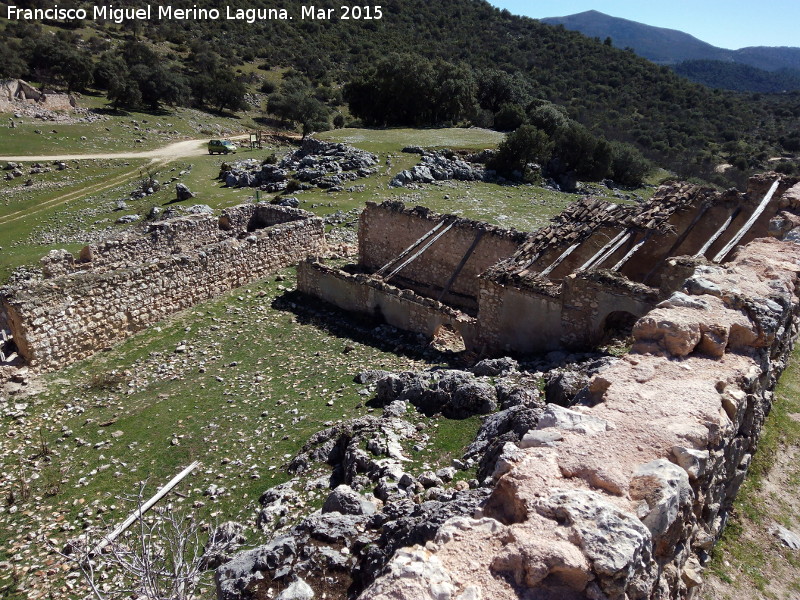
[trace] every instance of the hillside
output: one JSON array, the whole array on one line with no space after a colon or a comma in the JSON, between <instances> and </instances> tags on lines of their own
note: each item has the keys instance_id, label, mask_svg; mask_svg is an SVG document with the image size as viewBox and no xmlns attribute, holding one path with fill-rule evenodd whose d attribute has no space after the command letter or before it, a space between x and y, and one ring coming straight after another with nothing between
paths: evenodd
<instances>
[{"instance_id":1,"label":"hillside","mask_svg":"<svg viewBox=\"0 0 800 600\"><path fill-rule=\"evenodd\" d=\"M110 81L112 75L138 76L143 103L153 92L154 81L163 83L165 95L152 101L152 105L182 103L226 109L226 99L208 101L208 90L227 90L241 80L251 88L267 83L273 92L284 74L281 90L310 89L315 97L346 120L350 112L342 96L342 86L362 76L391 51L451 64L471 94L461 120L487 126L504 103L517 104L522 113L547 102L557 104L594 134L636 144L650 158L687 176L713 177L721 153L741 155L739 163L753 169L780 150L780 137L792 137L800 110L799 97L758 100L708 90L632 54L574 33L499 10L480 0L456 0L445 5L417 0L392 0L384 4L382 20L255 21L156 21L143 28L141 22L124 24L87 22L79 29L3 22L4 35L0 47L0 76L24 75L36 81L66 85L80 69L61 69L47 46L61 43L65 49L55 56L79 54L76 64L94 71L94 82L79 81L83 86L116 87L115 98L131 99L131 80ZM124 45L135 38L146 42L156 58L142 58L141 45ZM488 99L474 97L496 79L503 89L487 91ZM278 7L273 0L255 0L250 7ZM324 1L316 6L339 9L333 2ZM199 8L214 6L209 0L197 1ZM299 13L299 2L284 4ZM297 104L287 92L287 105ZM44 33L57 32L56 42ZM724 151L723 144L737 142Z\"/></svg>"},{"instance_id":2,"label":"hillside","mask_svg":"<svg viewBox=\"0 0 800 600\"><path fill-rule=\"evenodd\" d=\"M771 72L744 64L710 60L690 60L673 65L674 71L690 80L710 87L743 92L776 93L800 89L800 71L786 69L779 71Z\"/></svg>"},{"instance_id":3,"label":"hillside","mask_svg":"<svg viewBox=\"0 0 800 600\"><path fill-rule=\"evenodd\" d=\"M587 36L603 39L610 37L614 46L618 48L631 48L640 56L657 63L673 66L678 73L694 81L705 85L738 91L779 92L789 89L800 89L800 48L786 47L749 47L733 50L716 47L681 31L657 27L607 15L597 11L588 11L572 15L542 19L543 24L562 25L567 29L580 32ZM703 60L702 64L682 62Z\"/></svg>"},{"instance_id":4,"label":"hillside","mask_svg":"<svg viewBox=\"0 0 800 600\"><path fill-rule=\"evenodd\" d=\"M713 46L681 31L651 26L625 19L614 17L594 10L572 15L541 19L542 23L553 25L563 25L566 29L580 32L589 37L611 38L614 46L620 48L632 48L637 54L654 62L664 64L672 64L688 60L728 60L730 51Z\"/></svg>"}]
</instances>

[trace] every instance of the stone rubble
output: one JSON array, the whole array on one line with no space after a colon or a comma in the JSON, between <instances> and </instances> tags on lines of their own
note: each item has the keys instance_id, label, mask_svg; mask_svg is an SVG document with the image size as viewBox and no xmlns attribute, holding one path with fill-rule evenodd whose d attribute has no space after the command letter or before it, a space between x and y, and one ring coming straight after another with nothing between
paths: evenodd
<instances>
[{"instance_id":1,"label":"stone rubble","mask_svg":"<svg viewBox=\"0 0 800 600\"><path fill-rule=\"evenodd\" d=\"M335 191L341 191L346 182L368 177L375 173L378 160L377 156L341 143L326 142L312 138L305 138L299 149L283 158L275 164L263 163L253 159L246 159L223 164L218 177L229 187L255 187L270 193L275 193L287 190L292 182L296 189L309 189L313 187Z\"/></svg>"},{"instance_id":2,"label":"stone rubble","mask_svg":"<svg viewBox=\"0 0 800 600\"><path fill-rule=\"evenodd\" d=\"M444 151L428 152L418 148L406 148L402 151L421 154L421 162L409 170L400 171L389 183L389 187L405 187L410 184L419 183L429 184L439 181L453 180L466 181L493 181L496 175L492 170L486 170L482 164L468 162L451 151Z\"/></svg>"}]
</instances>

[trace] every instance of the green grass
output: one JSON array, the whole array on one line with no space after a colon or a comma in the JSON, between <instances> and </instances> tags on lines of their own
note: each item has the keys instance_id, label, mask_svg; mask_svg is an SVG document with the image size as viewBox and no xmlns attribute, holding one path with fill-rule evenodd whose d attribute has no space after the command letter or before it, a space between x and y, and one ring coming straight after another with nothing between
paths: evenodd
<instances>
[{"instance_id":1,"label":"green grass","mask_svg":"<svg viewBox=\"0 0 800 600\"><path fill-rule=\"evenodd\" d=\"M38 186L30 189L24 185L27 175L9 182L0 181L0 281L5 280L11 271L18 266L36 264L41 256L51 249L65 247L71 250L76 250L85 245L79 242L65 244L61 242L41 243L30 240L31 236L42 238L48 230L71 231L80 239L78 232L85 232L101 226L94 221L112 218L113 200L126 196L133 186L145 161L94 160L70 162L70 169L31 176ZM54 187L38 187L41 184Z\"/></svg>"},{"instance_id":2,"label":"green grass","mask_svg":"<svg viewBox=\"0 0 800 600\"><path fill-rule=\"evenodd\" d=\"M243 132L256 127L251 115L244 115L240 118L214 116L196 110L181 108L150 113L137 111L116 113L108 109L105 100L91 96L84 96L78 104L108 110L106 119L90 123L61 124L28 118L14 128L3 127L0 131L1 146L0 155L6 156L27 155L25 156L103 152L134 152L154 149L175 141L216 136L223 137Z\"/></svg>"},{"instance_id":3,"label":"green grass","mask_svg":"<svg viewBox=\"0 0 800 600\"><path fill-rule=\"evenodd\" d=\"M112 226L109 236L126 228L112 224L122 214L136 213L144 216L152 206L168 206L174 199L174 184L168 181L182 170L187 172L179 179L197 194L196 198L180 203L185 206L201 203L219 209L254 200L255 189L226 188L217 178L222 163L245 158L263 159L273 153L280 155L292 151L289 146L255 149L243 148L233 157L201 155L150 166L143 160L92 160L70 161L70 170L31 177L36 182L47 182L61 186L56 189L29 189L24 186L25 176L10 182L0 181L0 221L0 245L5 249L0 256L0 279L5 279L13 267L34 264L50 249L60 247L76 250L82 246L80 232L91 233ZM424 205L442 213L449 213L527 231L540 227L578 197L530 185L498 185L479 182L443 182L411 189L389 187L388 183L397 172L415 165L420 157L400 152L401 148L415 142L414 130L343 130L322 133L323 138L351 142L364 149L378 153L381 172L371 177L356 181L351 185L364 185L361 191L329 193L318 189L291 193L301 200L301 207L321 215L358 209L367 201L398 199L412 205ZM502 137L495 132L476 129L449 129L445 130L418 130L420 144L478 149L490 146ZM143 172L150 172L165 185L160 192L139 200L126 199ZM28 241L31 234L47 227L70 228L74 234L67 243L41 244ZM104 179L115 184L103 190L88 189L84 198L68 195L90 185L102 187ZM182 110L168 119L186 125L188 116L202 113ZM35 210L35 215L7 222L13 212ZM114 201L124 197L129 207L123 212L114 212ZM0 130L0 141L19 134L19 130ZM64 144L82 134L76 124L71 138L63 137ZM644 198L651 194L651 187L636 191ZM24 136L28 144L37 137L29 132ZM71 151L97 149L63 146ZM597 186L597 194L609 194L609 190ZM52 146L42 146L38 151L53 152ZM269 200L273 196L262 194L261 199ZM90 130L98 124L82 125ZM59 197L69 201L61 205Z\"/></svg>"},{"instance_id":4,"label":"green grass","mask_svg":"<svg viewBox=\"0 0 800 600\"><path fill-rule=\"evenodd\" d=\"M14 515L0 511L0 561L9 559L26 536L42 531L62 542L86 525L98 524L97 507L105 508L104 518L113 524L126 516L115 496L134 493L142 479L154 490L195 458L204 464L180 488L188 499L174 498L175 506L195 506L198 517L221 521L231 519L253 525L259 494L289 477L283 467L313 433L338 420L370 413L351 377L364 368L421 369L430 364L337 334L271 304L294 284L294 270L286 270L283 283L270 278L192 308L130 338L114 348L43 378L48 389L31 399L24 422L0 421L0 448L3 456L22 456L21 462L6 460L0 493L6 494L31 476L35 464L43 471L40 479L30 480L31 496ZM63 186L57 189L22 188L22 179L0 184L0 236L0 279L16 266L34 263L51 247L65 247L75 252L92 236L118 234L130 229L113 223L120 214L145 214L152 205L167 206L174 197L174 175L198 195L182 205L207 204L218 209L252 200L255 189L227 189L216 179L221 162L285 152L290 148L271 148L260 150L242 149L235 157L199 156L149 168L166 187L141 201L127 198L146 166L143 161L80 161L67 170L33 177ZM552 192L539 187L450 182L409 190L388 188L392 175L417 163L419 156L399 152L408 144L481 149L496 143L500 136L489 131L459 130L341 130L324 134L327 139L346 140L380 155L381 173L353 183L364 185L364 191L331 193L317 190L297 193L302 207L320 214L360 208L366 200L396 199L528 231L543 224L577 196ZM436 419L426 430L432 440L420 453L407 448L413 469L446 467L472 440L481 420L477 417L463 420ZM45 550L38 546L17 565L40 565L47 559ZM57 147L81 150L78 128ZM10 572L0 573L0 589L14 598ZM213 482L227 489L216 500L202 494ZM66 237L67 243L39 243L50 231ZM52 455L36 457L40 430ZM322 502L322 491L309 494L308 507ZM113 210L120 197L129 204L123 212ZM78 529L62 531L61 524L75 523ZM187 344L187 353L174 352L180 342ZM343 353L344 345L354 346L354 351ZM422 419L413 413L407 417L415 422ZM0 143L10 130L0 130ZM94 514L81 516L89 505Z\"/></svg>"},{"instance_id":5,"label":"green grass","mask_svg":"<svg viewBox=\"0 0 800 600\"><path fill-rule=\"evenodd\" d=\"M476 128L416 129L393 128L387 129L350 129L347 128L320 133L317 138L343 142L375 152L396 152L407 146L419 146L430 149L439 148L468 149L477 150L496 147L504 139L504 134L492 130Z\"/></svg>"},{"instance_id":6,"label":"green grass","mask_svg":"<svg viewBox=\"0 0 800 600\"><path fill-rule=\"evenodd\" d=\"M57 494L46 498L41 480L31 481L32 496L41 500L22 504L16 518L0 516L0 560L7 560L20 532L40 529L33 515L58 513L58 520L98 524L98 518L79 516L87 506L105 506L105 518L114 523L125 515L108 508L119 494L134 493L140 481L147 479L152 491L193 460L200 460L203 467L180 486L191 502L205 502L204 508L195 511L200 518L235 519L250 525L255 518L256 500L265 489L289 478L283 467L312 434L335 420L367 413L353 375L366 368L402 369L421 368L424 364L348 339L339 338L312 324L302 324L293 313L271 309L272 300L283 293L280 287L293 286L293 271L286 270L286 281L266 280L198 306L130 338L112 350L45 377L48 391L36 397L28 415L28 431L42 431L52 456L32 459L29 442L6 438L5 450L26 448L22 477L48 462L49 480L63 469L66 473ZM429 431L435 443L413 457L415 462L445 467L473 438L479 419L457 421L440 420ZM212 482L228 490L215 501L202 495ZM20 472L17 464L3 464L5 472ZM180 342L189 347L185 355L174 352ZM14 425L7 421L1 424L5 435ZM17 484L6 481L4 493ZM346 344L355 348L343 353Z\"/></svg>"},{"instance_id":7,"label":"green grass","mask_svg":"<svg viewBox=\"0 0 800 600\"><path fill-rule=\"evenodd\" d=\"M780 454L800 446L800 345L794 351L790 362L775 391L775 401L762 431L762 435L747 476L735 501L733 514L713 555L709 570L720 579L744 593L752 587L766 594L770 580L767 574L778 574L784 584L796 589L800 587L800 574L797 557L771 537L769 546L756 545L746 533L756 531L765 532L774 521L796 531L800 524L800 505L780 501L781 510L776 513L774 507L764 501L765 479L775 466ZM785 493L795 498L800 482L800 466L796 461L789 464L786 476L791 491Z\"/></svg>"}]
</instances>

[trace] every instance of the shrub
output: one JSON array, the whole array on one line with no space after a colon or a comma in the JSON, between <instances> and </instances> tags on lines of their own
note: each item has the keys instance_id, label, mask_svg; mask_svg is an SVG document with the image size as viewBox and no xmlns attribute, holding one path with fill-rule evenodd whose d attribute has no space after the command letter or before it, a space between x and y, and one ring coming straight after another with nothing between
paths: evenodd
<instances>
[{"instance_id":1,"label":"shrub","mask_svg":"<svg viewBox=\"0 0 800 600\"><path fill-rule=\"evenodd\" d=\"M553 146L552 142L545 132L531 125L523 125L507 135L503 142L499 145L497 153L488 166L504 176L510 176L515 171L520 172L524 178L532 174L528 173L528 163L542 163L549 159Z\"/></svg>"},{"instance_id":2,"label":"shrub","mask_svg":"<svg viewBox=\"0 0 800 600\"><path fill-rule=\"evenodd\" d=\"M513 131L520 127L526 121L526 115L524 110L520 105L507 103L503 105L500 109L494 116L494 127L500 131Z\"/></svg>"},{"instance_id":3,"label":"shrub","mask_svg":"<svg viewBox=\"0 0 800 600\"><path fill-rule=\"evenodd\" d=\"M629 144L617 142L611 142L611 162L610 175L613 180L624 185L633 186L638 186L642 184L644 178L651 169L651 165L639 151L638 149Z\"/></svg>"}]
</instances>

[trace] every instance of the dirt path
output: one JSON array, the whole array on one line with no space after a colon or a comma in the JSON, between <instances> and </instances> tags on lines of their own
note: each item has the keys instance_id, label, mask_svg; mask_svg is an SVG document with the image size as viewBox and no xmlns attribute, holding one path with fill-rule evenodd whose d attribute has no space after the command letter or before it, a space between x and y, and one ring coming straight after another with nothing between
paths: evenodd
<instances>
[{"instance_id":1,"label":"dirt path","mask_svg":"<svg viewBox=\"0 0 800 600\"><path fill-rule=\"evenodd\" d=\"M187 157L203 155L207 153L207 139L196 139L173 143L154 150L138 152L117 153L78 154L23 156L0 156L0 161L27 162L44 162L70 160L108 159L151 159L149 165L163 165L175 160ZM0 225L7 224L79 198L87 196L121 184L137 174L140 169L135 168L102 181L59 196L48 201L42 202L34 208L16 211L0 217ZM235 139L247 138L246 134L230 138Z\"/></svg>"},{"instance_id":2,"label":"dirt path","mask_svg":"<svg viewBox=\"0 0 800 600\"><path fill-rule=\"evenodd\" d=\"M0 217L0 225L4 225L39 213L54 207L104 190L124 183L137 175L140 170L139 168L135 168L105 179L97 183L91 184L40 203L33 208L28 208L20 210L1 216ZM166 164L169 160L162 160L154 159L150 164Z\"/></svg>"},{"instance_id":3,"label":"dirt path","mask_svg":"<svg viewBox=\"0 0 800 600\"><path fill-rule=\"evenodd\" d=\"M156 160L174 160L185 157L202 155L207 153L206 143L207 139L200 140L194 139L174 143L153 150L136 152L106 153L37 155L33 156L0 156L0 161L27 162L42 162L72 160L105 159L131 159L150 158Z\"/></svg>"}]
</instances>

